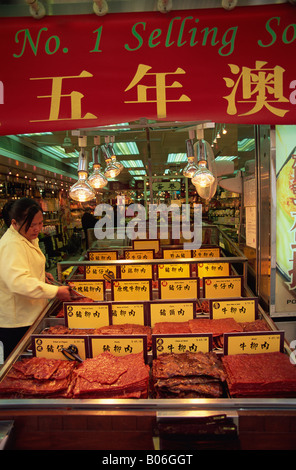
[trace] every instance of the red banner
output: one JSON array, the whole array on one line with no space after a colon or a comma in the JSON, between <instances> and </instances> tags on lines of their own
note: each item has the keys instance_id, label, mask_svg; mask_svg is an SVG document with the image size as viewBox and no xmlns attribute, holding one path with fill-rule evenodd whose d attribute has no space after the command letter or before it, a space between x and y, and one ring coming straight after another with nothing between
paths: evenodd
<instances>
[{"instance_id":1,"label":"red banner","mask_svg":"<svg viewBox=\"0 0 296 470\"><path fill-rule=\"evenodd\" d=\"M296 122L296 68L295 64L296 40L296 7L290 4L264 6L238 7L231 11L212 9L173 11L167 14L157 12L109 14L103 17L93 15L51 16L38 20L31 18L0 18L0 135L92 127L136 120L142 117L155 120L173 121L208 120L223 122L270 124L291 124Z\"/></svg>"}]
</instances>

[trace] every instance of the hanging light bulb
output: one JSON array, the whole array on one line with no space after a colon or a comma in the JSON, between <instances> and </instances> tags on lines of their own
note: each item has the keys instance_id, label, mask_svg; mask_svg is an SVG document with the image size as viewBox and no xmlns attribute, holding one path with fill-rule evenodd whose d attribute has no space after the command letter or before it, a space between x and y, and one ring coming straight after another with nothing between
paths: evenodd
<instances>
[{"instance_id":1,"label":"hanging light bulb","mask_svg":"<svg viewBox=\"0 0 296 470\"><path fill-rule=\"evenodd\" d=\"M198 157L198 169L193 176L191 181L195 186L199 194L203 191L203 189L211 186L215 181L215 177L207 167L206 154L206 145L205 141L201 139L198 143L197 149Z\"/></svg>"},{"instance_id":2,"label":"hanging light bulb","mask_svg":"<svg viewBox=\"0 0 296 470\"><path fill-rule=\"evenodd\" d=\"M114 164L120 171L120 172L122 171L124 167L122 163L118 161L117 160L115 156L111 158L113 159L112 160Z\"/></svg>"},{"instance_id":3,"label":"hanging light bulb","mask_svg":"<svg viewBox=\"0 0 296 470\"><path fill-rule=\"evenodd\" d=\"M192 179L192 183L196 186L202 187L206 187L211 185L214 182L215 178L207 167L206 161L200 161L198 164L198 169L194 175Z\"/></svg>"},{"instance_id":4,"label":"hanging light bulb","mask_svg":"<svg viewBox=\"0 0 296 470\"><path fill-rule=\"evenodd\" d=\"M111 143L108 144L110 155L111 153L111 159L114 165L116 166L122 171L124 167L122 163L117 160L113 147L113 142L114 144L115 140L114 136L111 136Z\"/></svg>"},{"instance_id":5,"label":"hanging light bulb","mask_svg":"<svg viewBox=\"0 0 296 470\"><path fill-rule=\"evenodd\" d=\"M110 160L111 161L106 160L107 165L104 173L107 178L114 178L119 175L120 171L120 169Z\"/></svg>"},{"instance_id":6,"label":"hanging light bulb","mask_svg":"<svg viewBox=\"0 0 296 470\"><path fill-rule=\"evenodd\" d=\"M114 154L112 146L108 144L101 148L104 152L105 156L105 160L107 165L104 173L107 178L114 178L119 175L122 169L123 169L123 165L121 163L117 162L116 157Z\"/></svg>"},{"instance_id":7,"label":"hanging light bulb","mask_svg":"<svg viewBox=\"0 0 296 470\"><path fill-rule=\"evenodd\" d=\"M186 139L187 154L188 162L186 166L185 166L183 170L183 174L185 177L192 178L193 176L196 172L198 168L194 161L195 160L192 142L192 139L188 139L187 141Z\"/></svg>"},{"instance_id":8,"label":"hanging light bulb","mask_svg":"<svg viewBox=\"0 0 296 470\"><path fill-rule=\"evenodd\" d=\"M79 154L78 169L78 181L70 188L69 192L69 196L73 199L80 202L84 202L89 201L95 198L95 192L93 188L88 184L87 179L88 175L87 164L87 159L82 149Z\"/></svg>"},{"instance_id":9,"label":"hanging light bulb","mask_svg":"<svg viewBox=\"0 0 296 470\"><path fill-rule=\"evenodd\" d=\"M88 182L92 188L96 189L100 189L104 187L108 184L108 181L106 177L101 171L101 166L99 156L99 149L98 145L93 148L93 171L91 175L89 176L88 181Z\"/></svg>"}]
</instances>

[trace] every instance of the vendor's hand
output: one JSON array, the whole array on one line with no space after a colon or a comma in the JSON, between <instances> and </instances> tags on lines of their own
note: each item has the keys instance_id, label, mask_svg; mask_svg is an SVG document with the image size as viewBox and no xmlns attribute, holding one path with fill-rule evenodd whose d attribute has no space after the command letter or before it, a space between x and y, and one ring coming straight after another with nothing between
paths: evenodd
<instances>
[{"instance_id":1,"label":"vendor's hand","mask_svg":"<svg viewBox=\"0 0 296 470\"><path fill-rule=\"evenodd\" d=\"M52 281L54 282L55 280L52 274L47 272L46 271L45 276L46 282L50 282L49 283Z\"/></svg>"},{"instance_id":2,"label":"vendor's hand","mask_svg":"<svg viewBox=\"0 0 296 470\"><path fill-rule=\"evenodd\" d=\"M71 301L71 294L70 287L68 286L62 286L58 288L57 297L59 300L66 301Z\"/></svg>"}]
</instances>

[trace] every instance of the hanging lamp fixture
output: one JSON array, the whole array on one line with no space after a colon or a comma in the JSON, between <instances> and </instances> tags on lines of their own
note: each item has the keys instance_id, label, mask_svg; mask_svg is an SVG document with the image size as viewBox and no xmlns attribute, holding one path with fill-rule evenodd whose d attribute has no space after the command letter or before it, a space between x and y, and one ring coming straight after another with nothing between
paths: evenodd
<instances>
[{"instance_id":1,"label":"hanging lamp fixture","mask_svg":"<svg viewBox=\"0 0 296 470\"><path fill-rule=\"evenodd\" d=\"M91 200L95 198L96 196L94 189L91 187L87 181L88 174L88 170L87 157L85 152L82 148L79 153L78 168L78 181L70 188L69 192L69 196L74 200L81 202L86 202Z\"/></svg>"},{"instance_id":2,"label":"hanging lamp fixture","mask_svg":"<svg viewBox=\"0 0 296 470\"><path fill-rule=\"evenodd\" d=\"M190 129L189 134L189 139L186 140L186 146L187 158L188 162L186 166L184 167L183 172L183 176L187 177L188 178L192 178L193 176L196 172L198 168L195 162L195 158L193 146L193 141L195 137L195 131Z\"/></svg>"},{"instance_id":3,"label":"hanging lamp fixture","mask_svg":"<svg viewBox=\"0 0 296 470\"><path fill-rule=\"evenodd\" d=\"M107 178L114 178L119 175L123 168L123 166L121 163L117 162L116 157L114 153L113 148L111 143L106 143L102 148L103 153L104 153L106 164L105 172L104 173Z\"/></svg>"},{"instance_id":4,"label":"hanging lamp fixture","mask_svg":"<svg viewBox=\"0 0 296 470\"><path fill-rule=\"evenodd\" d=\"M113 145L115 141L115 137L113 136L112 135L110 139L111 145L109 147L112 155L112 159L114 164L122 171L124 168L123 164L119 161L118 161L114 151Z\"/></svg>"},{"instance_id":5,"label":"hanging lamp fixture","mask_svg":"<svg viewBox=\"0 0 296 470\"><path fill-rule=\"evenodd\" d=\"M36 19L41 19L46 15L46 11L44 5L37 0L26 0L27 5L28 3L30 13L32 17L33 17Z\"/></svg>"},{"instance_id":6,"label":"hanging lamp fixture","mask_svg":"<svg viewBox=\"0 0 296 470\"><path fill-rule=\"evenodd\" d=\"M193 144L192 139L188 139L187 141L186 139L186 146L188 162L186 166L184 167L183 172L183 176L187 177L188 178L192 178L198 169L198 168L195 162L195 158L193 148Z\"/></svg>"},{"instance_id":7,"label":"hanging lamp fixture","mask_svg":"<svg viewBox=\"0 0 296 470\"><path fill-rule=\"evenodd\" d=\"M198 141L197 150L198 168L196 172L193 176L191 181L196 187L198 194L202 189L212 185L215 181L215 177L207 167L206 152L206 142L202 139Z\"/></svg>"},{"instance_id":8,"label":"hanging lamp fixture","mask_svg":"<svg viewBox=\"0 0 296 470\"><path fill-rule=\"evenodd\" d=\"M100 137L96 136L94 140L95 144L96 144L92 151L93 153L93 170L92 174L88 177L88 182L92 188L96 189L100 189L104 187L108 184L108 181L106 177L102 172L101 169L100 148L99 146L100 142Z\"/></svg>"}]
</instances>

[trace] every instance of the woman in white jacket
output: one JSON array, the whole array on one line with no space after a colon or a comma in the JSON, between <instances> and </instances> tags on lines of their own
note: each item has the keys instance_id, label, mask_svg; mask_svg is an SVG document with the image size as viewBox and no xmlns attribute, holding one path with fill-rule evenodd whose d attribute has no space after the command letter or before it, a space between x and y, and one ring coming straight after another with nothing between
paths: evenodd
<instances>
[{"instance_id":1,"label":"woman in white jacket","mask_svg":"<svg viewBox=\"0 0 296 470\"><path fill-rule=\"evenodd\" d=\"M69 286L58 287L51 284L52 275L45 272L45 258L39 247L38 236L43 224L43 216L42 209L33 199L23 198L15 201L10 210L11 225L0 240L0 339L4 346L4 358L5 360L46 305L49 299L56 297L64 301L71 300Z\"/></svg>"}]
</instances>

